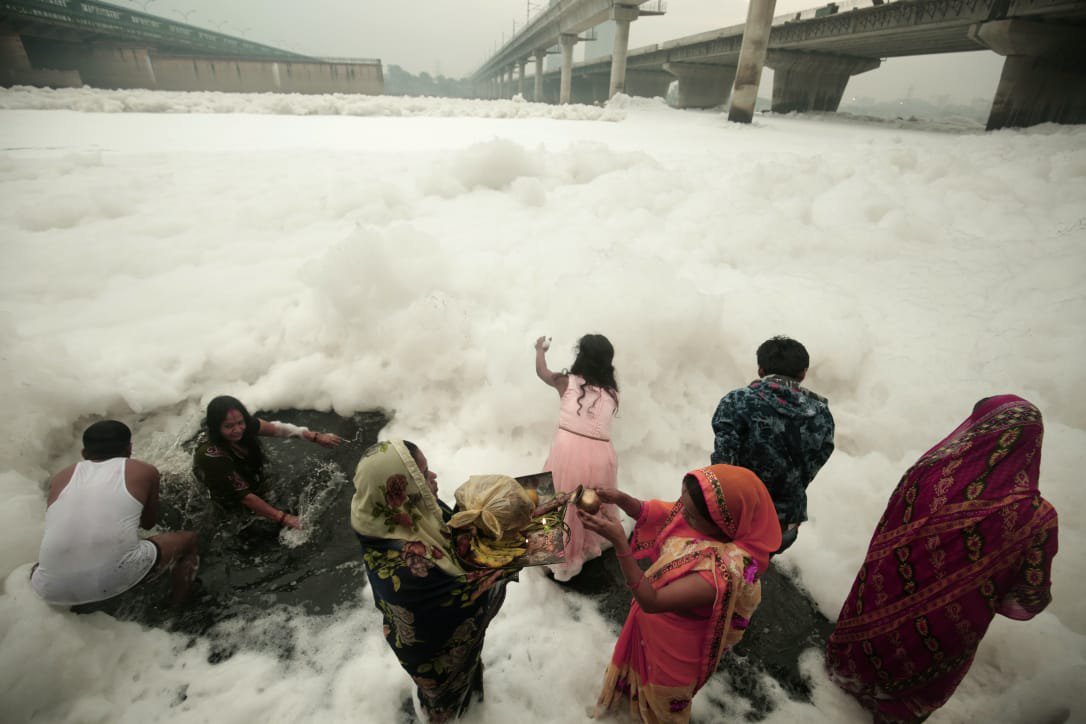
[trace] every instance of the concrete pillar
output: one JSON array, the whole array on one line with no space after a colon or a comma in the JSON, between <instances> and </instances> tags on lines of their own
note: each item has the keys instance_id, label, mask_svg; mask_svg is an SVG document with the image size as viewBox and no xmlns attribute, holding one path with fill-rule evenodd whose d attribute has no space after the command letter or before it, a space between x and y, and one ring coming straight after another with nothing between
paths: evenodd
<instances>
[{"instance_id":1,"label":"concrete pillar","mask_svg":"<svg viewBox=\"0 0 1086 724\"><path fill-rule=\"evenodd\" d=\"M148 49L110 46L101 46L33 38L25 38L24 42L32 67L77 70L84 84L99 88L116 88L120 89L137 88L153 89L157 87Z\"/></svg>"},{"instance_id":2,"label":"concrete pillar","mask_svg":"<svg viewBox=\"0 0 1086 724\"><path fill-rule=\"evenodd\" d=\"M537 50L534 54L535 65L534 86L534 93L533 100L536 102L543 102L543 64L546 54L546 50Z\"/></svg>"},{"instance_id":3,"label":"concrete pillar","mask_svg":"<svg viewBox=\"0 0 1086 724\"><path fill-rule=\"evenodd\" d=\"M766 64L774 70L772 109L774 113L786 113L796 111L837 111L850 77L879 67L881 62L878 58L835 55L797 51L774 50L767 53Z\"/></svg>"},{"instance_id":4,"label":"concrete pillar","mask_svg":"<svg viewBox=\"0 0 1086 724\"><path fill-rule=\"evenodd\" d=\"M749 0L748 15L744 29L739 59L734 82L734 87L728 120L733 122L750 123L753 118L761 74L765 59L776 0Z\"/></svg>"},{"instance_id":5,"label":"concrete pillar","mask_svg":"<svg viewBox=\"0 0 1086 724\"><path fill-rule=\"evenodd\" d=\"M638 18L638 7L615 5L611 11L611 18L616 22L616 29L613 47L608 100L617 93L626 93L627 56L629 41L630 23Z\"/></svg>"},{"instance_id":6,"label":"concrete pillar","mask_svg":"<svg viewBox=\"0 0 1086 724\"><path fill-rule=\"evenodd\" d=\"M147 48L94 48L85 54L79 65L80 74L85 83L94 87L107 88L133 88L154 89L157 85Z\"/></svg>"},{"instance_id":7,"label":"concrete pillar","mask_svg":"<svg viewBox=\"0 0 1086 724\"><path fill-rule=\"evenodd\" d=\"M14 33L2 33L0 37L0 69L7 71L31 71L31 64L20 36Z\"/></svg>"},{"instance_id":8,"label":"concrete pillar","mask_svg":"<svg viewBox=\"0 0 1086 724\"><path fill-rule=\"evenodd\" d=\"M0 37L0 86L26 85L44 87L79 87L83 85L80 75L77 70L58 70L34 68L20 36L14 33L2 33Z\"/></svg>"},{"instance_id":9,"label":"concrete pillar","mask_svg":"<svg viewBox=\"0 0 1086 724\"><path fill-rule=\"evenodd\" d=\"M678 97L676 103L676 108L710 108L720 106L727 102L730 89L736 74L736 66L681 63L664 63L664 69L678 80Z\"/></svg>"},{"instance_id":10,"label":"concrete pillar","mask_svg":"<svg viewBox=\"0 0 1086 724\"><path fill-rule=\"evenodd\" d=\"M524 92L524 82L525 76L524 72L525 60L516 60L517 82L517 91L523 98Z\"/></svg>"},{"instance_id":11,"label":"concrete pillar","mask_svg":"<svg viewBox=\"0 0 1086 724\"><path fill-rule=\"evenodd\" d=\"M578 36L574 34L562 34L558 37L562 56L560 89L559 98L559 104L568 104L571 98L572 82L572 67L573 49L578 40Z\"/></svg>"},{"instance_id":12,"label":"concrete pillar","mask_svg":"<svg viewBox=\"0 0 1086 724\"><path fill-rule=\"evenodd\" d=\"M1076 124L1086 122L1086 50L1080 26L1064 26L1025 20L999 20L971 26L969 33L970 38L1006 57L987 123L987 131L1010 127L1024 127L1045 122Z\"/></svg>"},{"instance_id":13,"label":"concrete pillar","mask_svg":"<svg viewBox=\"0 0 1086 724\"><path fill-rule=\"evenodd\" d=\"M625 92L631 96L653 98L657 97L666 98L670 84L676 79L669 73L659 71L639 70L635 69L627 71Z\"/></svg>"}]
</instances>

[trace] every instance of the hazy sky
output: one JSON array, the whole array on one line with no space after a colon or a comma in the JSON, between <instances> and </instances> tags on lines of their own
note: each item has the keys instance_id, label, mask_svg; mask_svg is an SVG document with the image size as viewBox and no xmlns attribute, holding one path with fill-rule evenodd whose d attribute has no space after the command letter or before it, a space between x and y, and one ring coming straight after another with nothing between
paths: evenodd
<instances>
[{"instance_id":1,"label":"hazy sky","mask_svg":"<svg viewBox=\"0 0 1086 724\"><path fill-rule=\"evenodd\" d=\"M543 5L545 0L398 0L113 0L116 4L136 8L298 52L324 56L380 58L386 65L397 64L414 73L423 71L454 77L469 75L517 27L523 26L529 8ZM1003 60L995 53L983 51L915 59L890 59L878 70L853 78L847 94L892 99L907 95L935 99L944 94L967 100L976 97L991 98ZM669 0L667 15L641 18L631 26L631 47L652 44L745 21L747 3L739 0ZM816 0L777 0L776 14L808 9L823 4Z\"/></svg>"}]
</instances>

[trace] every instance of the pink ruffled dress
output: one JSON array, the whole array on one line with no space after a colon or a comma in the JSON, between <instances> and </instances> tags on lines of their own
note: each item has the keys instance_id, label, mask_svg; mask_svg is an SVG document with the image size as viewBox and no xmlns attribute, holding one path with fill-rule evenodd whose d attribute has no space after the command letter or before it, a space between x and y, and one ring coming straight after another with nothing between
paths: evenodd
<instances>
[{"instance_id":1,"label":"pink ruffled dress","mask_svg":"<svg viewBox=\"0 0 1086 724\"><path fill-rule=\"evenodd\" d=\"M552 473L556 492L572 492L579 485L596 488L617 488L617 457L611 441L611 426L617 404L608 393L595 386L586 386L583 377L570 374L567 388L561 399L559 422L544 469ZM599 556L608 544L597 534L585 530L572 505L566 513L566 521L572 535L565 549L566 563L550 566L557 580L567 581L579 573L585 561ZM617 515L613 505L607 505L600 509L617 520Z\"/></svg>"}]
</instances>

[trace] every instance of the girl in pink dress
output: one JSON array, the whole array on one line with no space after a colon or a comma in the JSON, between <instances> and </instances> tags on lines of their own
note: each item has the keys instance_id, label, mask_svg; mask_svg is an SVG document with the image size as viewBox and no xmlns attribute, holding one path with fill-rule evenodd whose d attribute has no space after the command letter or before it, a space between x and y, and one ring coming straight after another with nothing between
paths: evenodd
<instances>
[{"instance_id":1,"label":"girl in pink dress","mask_svg":"<svg viewBox=\"0 0 1086 724\"><path fill-rule=\"evenodd\" d=\"M558 425L544 469L552 473L555 490L559 492L573 492L579 485L599 489L617 489L617 459L611 440L611 423L619 404L613 364L614 349L608 339L602 335L588 334L579 339L576 359L568 372L556 373L548 369L545 356L549 344L543 336L536 341L536 371L541 380L557 390L561 399ZM568 581L579 573L585 561L600 556L605 539L585 528L571 505L565 516L571 535L565 550L566 563L550 566L557 581ZM604 505L604 515L618 520L613 505Z\"/></svg>"}]
</instances>

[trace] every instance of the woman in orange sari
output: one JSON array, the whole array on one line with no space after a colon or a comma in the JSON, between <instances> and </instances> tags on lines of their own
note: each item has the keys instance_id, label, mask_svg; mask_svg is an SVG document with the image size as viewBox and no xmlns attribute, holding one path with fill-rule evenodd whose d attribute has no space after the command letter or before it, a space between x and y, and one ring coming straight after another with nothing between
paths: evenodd
<instances>
[{"instance_id":1,"label":"woman in orange sari","mask_svg":"<svg viewBox=\"0 0 1086 724\"><path fill-rule=\"evenodd\" d=\"M970 667L980 641L996 613L1017 620L1030 619L1050 603L1050 566L1057 549L1057 515L1037 490L1043 430L1039 409L1019 396L1005 395L979 401L968 419L912 466L900 481L876 529L863 563L829 640L826 661L832 679L870 710L878 724L921 722L950 698Z\"/></svg>"},{"instance_id":2,"label":"woman in orange sari","mask_svg":"<svg viewBox=\"0 0 1086 724\"><path fill-rule=\"evenodd\" d=\"M601 717L609 710L626 710L635 720L651 724L666 722L678 724L689 721L691 699L716 669L721 655L741 639L761 598L760 576L767 569L770 553L780 548L781 534L772 500L759 478L748 469L727 465L717 465L690 472L683 479L683 493L678 502L641 501L616 490L598 490L602 502L615 504L637 522L629 545L621 525L602 515L580 514L585 526L613 543L625 580L633 595L631 610L614 649L594 716ZM644 573L634 559L649 559L653 563Z\"/></svg>"}]
</instances>

